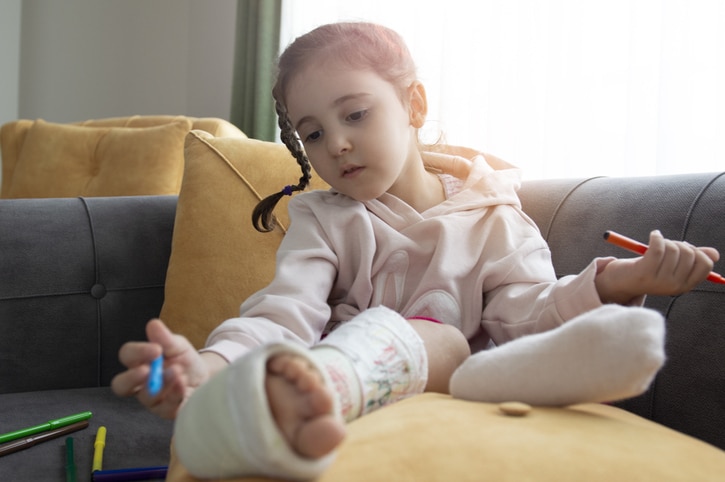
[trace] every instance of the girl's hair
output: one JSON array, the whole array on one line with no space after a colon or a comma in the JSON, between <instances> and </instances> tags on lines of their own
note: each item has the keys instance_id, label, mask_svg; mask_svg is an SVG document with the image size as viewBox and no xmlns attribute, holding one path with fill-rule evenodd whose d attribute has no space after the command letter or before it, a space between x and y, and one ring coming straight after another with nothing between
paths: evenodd
<instances>
[{"instance_id":1,"label":"girl's hair","mask_svg":"<svg viewBox=\"0 0 725 482\"><path fill-rule=\"evenodd\" d=\"M393 85L402 101L407 103L406 90L417 77L414 61L404 41L395 31L380 25L361 22L345 22L323 25L298 38L286 48L278 60L277 71L277 79L272 91L281 132L280 138L300 165L302 173L297 185L290 185L260 201L253 211L252 219L255 229L262 232L269 232L276 226L272 214L274 208L283 195L291 195L294 191L303 191L309 184L312 168L286 111L286 95L288 86L292 78L314 60L332 60L344 63L352 69L371 70Z\"/></svg>"}]
</instances>

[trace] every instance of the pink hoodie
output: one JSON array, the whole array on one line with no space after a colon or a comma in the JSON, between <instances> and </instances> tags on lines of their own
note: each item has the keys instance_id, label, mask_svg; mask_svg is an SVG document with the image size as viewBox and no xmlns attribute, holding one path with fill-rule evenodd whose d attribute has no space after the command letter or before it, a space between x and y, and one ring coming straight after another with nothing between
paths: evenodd
<instances>
[{"instance_id":1,"label":"pink hoodie","mask_svg":"<svg viewBox=\"0 0 725 482\"><path fill-rule=\"evenodd\" d=\"M461 188L442 203L421 214L389 193L369 202L359 202L334 191L315 191L298 195L289 204L291 224L277 254L277 270L273 282L241 305L240 317L225 321L209 335L206 350L215 352L232 361L257 345L287 339L310 345L317 343L330 322L344 322L369 307L384 305L407 317L428 316L458 327L479 348L492 339L497 345L526 334L549 330L585 311L601 306L593 278L612 258L595 259L581 274L556 279L547 246L534 222L522 211L516 192L520 185L520 171L493 158L490 165L481 153L453 146L444 153L424 153L423 160L430 169L464 180Z\"/></svg>"}]
</instances>

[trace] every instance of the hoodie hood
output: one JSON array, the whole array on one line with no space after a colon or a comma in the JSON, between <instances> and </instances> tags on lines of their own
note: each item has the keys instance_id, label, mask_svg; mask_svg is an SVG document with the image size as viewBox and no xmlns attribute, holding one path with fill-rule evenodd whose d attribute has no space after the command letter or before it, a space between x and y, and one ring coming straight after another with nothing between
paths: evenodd
<instances>
[{"instance_id":1,"label":"hoodie hood","mask_svg":"<svg viewBox=\"0 0 725 482\"><path fill-rule=\"evenodd\" d=\"M365 202L367 208L393 226L400 228L423 219L451 212L505 204L520 207L520 201L517 194L521 184L521 170L506 162L497 158L469 148L454 146L442 146L433 151L423 151L422 156L425 166L435 171L451 175L464 181L461 191L445 201L422 213L416 211L406 203L394 196L386 193L377 199Z\"/></svg>"}]
</instances>

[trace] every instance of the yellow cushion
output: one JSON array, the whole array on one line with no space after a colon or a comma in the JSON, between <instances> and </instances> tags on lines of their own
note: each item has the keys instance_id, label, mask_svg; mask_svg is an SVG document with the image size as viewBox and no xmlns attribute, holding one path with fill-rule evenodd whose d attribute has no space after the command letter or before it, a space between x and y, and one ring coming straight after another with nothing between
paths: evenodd
<instances>
[{"instance_id":1,"label":"yellow cushion","mask_svg":"<svg viewBox=\"0 0 725 482\"><path fill-rule=\"evenodd\" d=\"M192 129L198 129L206 131L217 137L241 137L246 138L245 134L234 125L223 119L211 117L191 117L175 115L135 115L133 116L115 117L96 119L90 119L73 123L73 125L92 127L150 127L158 125L173 123L180 120L190 120ZM2 185L0 189L0 197L7 197L12 181L16 163L28 132L34 124L34 120L21 119L3 124L0 128L0 147L2 158Z\"/></svg>"},{"instance_id":2,"label":"yellow cushion","mask_svg":"<svg viewBox=\"0 0 725 482\"><path fill-rule=\"evenodd\" d=\"M238 315L240 303L273 279L276 251L289 221L286 208L289 198L284 197L275 211L279 226L270 233L259 233L252 227L251 214L259 200L289 184L296 184L301 174L297 163L283 145L251 139L215 137L205 132L194 130L187 136L185 148L185 171L178 202L171 253L165 286L165 300L160 316L173 330L186 336L198 348L202 348L210 332L224 320ZM327 189L326 183L313 174L312 188Z\"/></svg>"},{"instance_id":3,"label":"yellow cushion","mask_svg":"<svg viewBox=\"0 0 725 482\"><path fill-rule=\"evenodd\" d=\"M0 190L0 197L6 197L10 187L16 163L27 133L32 126L34 121L22 119L3 124L0 130L0 145L2 160L2 182Z\"/></svg>"},{"instance_id":4,"label":"yellow cushion","mask_svg":"<svg viewBox=\"0 0 725 482\"><path fill-rule=\"evenodd\" d=\"M26 133L12 173L12 181L2 196L12 198L177 194L179 190L183 173L183 148L185 135L191 127L190 121L183 118L168 124L142 128L116 127L91 127L35 121Z\"/></svg>"},{"instance_id":5,"label":"yellow cushion","mask_svg":"<svg viewBox=\"0 0 725 482\"><path fill-rule=\"evenodd\" d=\"M348 434L333 465L316 481L321 482L365 482L378 481L419 482L482 481L511 482L533 481L542 482L683 481L721 481L725 470L725 452L705 443L614 407L597 404L587 404L564 408L536 408L524 417L504 416L494 404L466 402L438 394L423 394L387 407L348 424ZM191 482L199 480L189 475L176 458L173 446L167 482ZM270 481L262 478L250 477L229 480L252 482Z\"/></svg>"},{"instance_id":6,"label":"yellow cushion","mask_svg":"<svg viewBox=\"0 0 725 482\"><path fill-rule=\"evenodd\" d=\"M90 119L76 123L78 125L98 127L149 127L162 124L166 124L181 120L188 119L191 123L191 129L199 130L203 130L217 137L246 137L246 135L233 124L226 120L220 118L210 117L192 117L176 115L133 115L135 116L113 117L97 119Z\"/></svg>"}]
</instances>

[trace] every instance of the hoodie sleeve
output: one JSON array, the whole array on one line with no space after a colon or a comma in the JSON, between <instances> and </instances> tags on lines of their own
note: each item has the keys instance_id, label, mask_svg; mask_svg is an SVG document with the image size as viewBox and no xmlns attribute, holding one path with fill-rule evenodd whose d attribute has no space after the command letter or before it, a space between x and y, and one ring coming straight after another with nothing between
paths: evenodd
<instances>
[{"instance_id":1,"label":"hoodie sleeve","mask_svg":"<svg viewBox=\"0 0 725 482\"><path fill-rule=\"evenodd\" d=\"M330 307L327 301L334 282L337 270L337 258L326 239L316 217L308 205L300 201L302 194L289 203L291 223L277 253L275 277L269 285L246 300L240 307L240 316L225 321L212 332L207 340L205 351L215 352L231 362L254 347L271 342L286 340L293 341L309 346L319 341L324 328L330 318Z\"/></svg>"},{"instance_id":2,"label":"hoodie sleeve","mask_svg":"<svg viewBox=\"0 0 725 482\"><path fill-rule=\"evenodd\" d=\"M514 281L504 284L485 295L485 306L482 319L482 326L497 345L519 337L552 329L580 314L602 305L594 285L594 277L606 261L599 259L594 261L578 275L567 276L555 281L545 282ZM529 254L524 262L529 263L544 263L547 256L543 251Z\"/></svg>"},{"instance_id":3,"label":"hoodie sleeve","mask_svg":"<svg viewBox=\"0 0 725 482\"><path fill-rule=\"evenodd\" d=\"M585 312L603 306L595 286L595 277L615 258L596 258L579 274L556 278L548 246L533 222L519 208L507 209L499 208L496 223L488 226L496 234L487 238L487 252L491 257L483 287L484 295L484 306L481 323L482 327L497 345L525 335L550 330ZM633 303L640 304L644 299L638 299Z\"/></svg>"}]
</instances>

